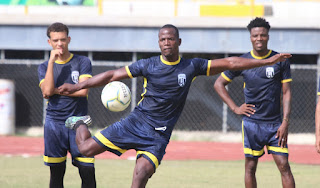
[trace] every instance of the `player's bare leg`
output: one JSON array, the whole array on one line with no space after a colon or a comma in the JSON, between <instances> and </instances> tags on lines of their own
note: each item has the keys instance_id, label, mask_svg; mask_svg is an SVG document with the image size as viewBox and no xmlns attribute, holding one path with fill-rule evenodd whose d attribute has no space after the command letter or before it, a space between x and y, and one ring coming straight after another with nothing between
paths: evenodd
<instances>
[{"instance_id":1,"label":"player's bare leg","mask_svg":"<svg viewBox=\"0 0 320 188\"><path fill-rule=\"evenodd\" d=\"M255 175L257 167L258 161L258 159L247 157L245 159L245 187L248 188L257 188L256 176Z\"/></svg>"},{"instance_id":2,"label":"player's bare leg","mask_svg":"<svg viewBox=\"0 0 320 188\"><path fill-rule=\"evenodd\" d=\"M153 174L155 171L155 170L152 164L145 158L141 156L137 159L133 174L133 178L131 188L145 188L146 185L149 179Z\"/></svg>"},{"instance_id":3,"label":"player's bare leg","mask_svg":"<svg viewBox=\"0 0 320 188\"><path fill-rule=\"evenodd\" d=\"M295 186L295 181L288 161L288 157L287 156L277 155L273 154L273 157L278 168L281 174L282 184L283 188L294 188Z\"/></svg>"},{"instance_id":4,"label":"player's bare leg","mask_svg":"<svg viewBox=\"0 0 320 188\"><path fill-rule=\"evenodd\" d=\"M72 116L74 117L69 117L66 121L66 122L65 126L76 131L76 143L81 154L87 157L91 157L98 154L102 153L102 152L106 151L106 149L99 145L91 136L91 134L89 130L88 131L88 126L91 125L91 117L89 116L78 116L80 117Z\"/></svg>"}]
</instances>

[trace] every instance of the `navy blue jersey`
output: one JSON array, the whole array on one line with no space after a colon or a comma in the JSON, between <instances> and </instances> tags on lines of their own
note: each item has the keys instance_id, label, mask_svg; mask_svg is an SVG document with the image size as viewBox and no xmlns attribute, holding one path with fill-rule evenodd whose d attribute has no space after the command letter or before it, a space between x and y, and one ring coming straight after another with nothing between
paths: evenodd
<instances>
[{"instance_id":1,"label":"navy blue jersey","mask_svg":"<svg viewBox=\"0 0 320 188\"><path fill-rule=\"evenodd\" d=\"M245 103L255 105L254 109L256 110L255 114L251 115L250 117L244 116L243 117L244 120L252 120L260 122L268 122L281 121L280 102L282 87L282 83L288 82L292 81L290 68L290 64L289 60L285 60L287 61L277 63L273 65L260 67L247 70L237 71L226 71L221 74L227 81L231 82L234 78L238 76L242 76L244 80L244 89ZM262 57L258 57L253 54L253 51L246 53L240 57L255 59L264 59L272 56L278 53L277 52L270 50L266 56Z\"/></svg>"},{"instance_id":2,"label":"navy blue jersey","mask_svg":"<svg viewBox=\"0 0 320 188\"><path fill-rule=\"evenodd\" d=\"M195 76L202 75L209 75L211 61L209 60L197 58L191 59L186 59L180 58L175 62L168 62L163 59L162 56L157 56L147 59L142 59L126 67L127 73L131 78L140 76L144 76L144 91L142 95L142 98L133 113L138 113L140 117L157 130L162 131L166 134L171 135L172 130L180 115L183 109L190 86Z\"/></svg>"},{"instance_id":3,"label":"navy blue jersey","mask_svg":"<svg viewBox=\"0 0 320 188\"><path fill-rule=\"evenodd\" d=\"M79 78L84 77L92 77L92 72L91 61L87 57L83 56L75 55L71 54L70 58L64 62L56 61L54 65L54 78L55 88L59 87L65 83L75 84L79 82ZM88 111L88 104L87 97L71 97L59 95L54 95L49 98L48 102L47 111L47 115L54 119L61 120L65 120L71 116L80 116L87 115ZM47 61L39 65L38 70L38 74L40 85L44 80L48 65L48 61Z\"/></svg>"}]
</instances>

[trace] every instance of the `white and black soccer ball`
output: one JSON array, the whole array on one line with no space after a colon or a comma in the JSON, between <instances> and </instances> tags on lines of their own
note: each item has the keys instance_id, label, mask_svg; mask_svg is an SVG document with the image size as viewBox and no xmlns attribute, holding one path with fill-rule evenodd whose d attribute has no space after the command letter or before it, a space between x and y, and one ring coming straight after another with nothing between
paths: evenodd
<instances>
[{"instance_id":1,"label":"white and black soccer ball","mask_svg":"<svg viewBox=\"0 0 320 188\"><path fill-rule=\"evenodd\" d=\"M119 112L125 110L129 105L131 101L131 92L127 85L119 81L115 81L108 83L103 89L101 95L101 100L103 105L109 110L115 112Z\"/></svg>"}]
</instances>

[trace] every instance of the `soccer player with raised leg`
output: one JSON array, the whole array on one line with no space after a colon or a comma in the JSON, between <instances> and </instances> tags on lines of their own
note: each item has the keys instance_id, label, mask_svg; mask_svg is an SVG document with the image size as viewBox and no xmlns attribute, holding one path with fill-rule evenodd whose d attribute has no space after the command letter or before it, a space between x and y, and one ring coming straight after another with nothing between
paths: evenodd
<instances>
[{"instance_id":1,"label":"soccer player with raised leg","mask_svg":"<svg viewBox=\"0 0 320 188\"><path fill-rule=\"evenodd\" d=\"M267 65L271 65L292 56L289 54L278 54L268 59L259 60L236 57L232 57L223 59L209 60L197 58L191 59L184 59L179 56L179 47L181 43L178 29L172 25L165 25L159 31L158 38L158 42L162 55L140 60L130 65L114 70L106 71L78 84L65 84L59 87L60 93L65 94L76 92L82 89L103 86L112 81L116 81L140 76L144 76L144 90L142 98L135 109L125 118L119 121L97 133L92 137L84 121L90 121L85 117L70 117L66 122L67 127L75 129L76 133L76 141L80 152L86 156L93 156L106 151L111 152L119 156L130 149L135 149L137 153L136 161L133 176L131 188L141 188L145 187L149 179L155 172L163 157L173 129L183 109L192 80L197 76L204 75L208 76L217 74L225 70L242 70Z\"/></svg>"},{"instance_id":2,"label":"soccer player with raised leg","mask_svg":"<svg viewBox=\"0 0 320 188\"><path fill-rule=\"evenodd\" d=\"M277 166L281 174L282 182L282 187L291 188L295 187L295 183L288 160L288 149L287 144L291 97L290 83L291 81L290 63L287 59L286 61L281 61L275 64L242 71L226 71L221 74L215 82L214 87L217 92L222 99L229 107L233 112L239 115L243 115L242 130L245 159L245 184L247 188L252 188L257 187L256 177L255 175L259 157L264 156L264 146L266 146L268 153L272 155ZM241 56L241 57L260 60L272 57L279 54L276 52L268 49L269 32L270 26L268 22L262 18L256 18L251 21L247 27L249 31L253 50ZM236 76L242 76L244 80L244 87L245 103L238 107L228 93L226 87ZM282 93L283 117L281 120L281 91Z\"/></svg>"},{"instance_id":3,"label":"soccer player with raised leg","mask_svg":"<svg viewBox=\"0 0 320 188\"><path fill-rule=\"evenodd\" d=\"M96 187L94 161L94 157L86 157L79 152L75 139L75 132L65 127L65 122L69 116L85 116L88 112L88 100L87 102L88 89L82 89L72 94L62 94L58 92L58 87L65 83L73 84L80 83L92 77L92 72L91 61L86 57L70 53L68 48L71 38L68 36L69 30L67 26L61 23L54 23L47 28L48 43L52 48L49 60L41 64L38 68L38 72L41 90L44 98L48 100L47 110L44 128L44 141L45 145L44 158L45 165L50 166L50 188L62 188L66 165L67 152L69 151L72 157L72 164L78 168L80 176L82 180L82 188L92 188ZM88 120L84 123L90 123Z\"/></svg>"}]
</instances>

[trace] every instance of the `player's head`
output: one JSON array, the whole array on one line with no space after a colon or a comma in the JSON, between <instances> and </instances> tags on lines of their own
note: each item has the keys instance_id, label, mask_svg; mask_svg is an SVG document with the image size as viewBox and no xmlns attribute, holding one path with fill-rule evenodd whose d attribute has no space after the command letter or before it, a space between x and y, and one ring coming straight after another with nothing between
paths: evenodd
<instances>
[{"instance_id":1,"label":"player's head","mask_svg":"<svg viewBox=\"0 0 320 188\"><path fill-rule=\"evenodd\" d=\"M247 28L250 33L250 38L253 48L253 50L259 53L266 53L268 50L268 46L267 48L269 37L269 31L271 27L270 26L268 22L263 18L258 17L252 20L251 20L247 27Z\"/></svg>"},{"instance_id":2,"label":"player's head","mask_svg":"<svg viewBox=\"0 0 320 188\"><path fill-rule=\"evenodd\" d=\"M65 24L57 22L52 24L47 28L47 34L48 38L52 37L50 36L51 32L65 32L68 37L69 33L69 29L68 28Z\"/></svg>"},{"instance_id":3,"label":"player's head","mask_svg":"<svg viewBox=\"0 0 320 188\"><path fill-rule=\"evenodd\" d=\"M57 22L52 24L47 28L47 30L48 42L50 46L52 46L53 49L60 49L63 53L68 52L68 43L69 45L71 38L67 35L69 34L69 30L67 26L64 24Z\"/></svg>"},{"instance_id":4,"label":"player's head","mask_svg":"<svg viewBox=\"0 0 320 188\"><path fill-rule=\"evenodd\" d=\"M179 47L181 43L181 39L179 37L179 32L178 28L173 25L169 24L165 24L159 31L159 36L158 34L159 39L158 41L162 56L167 60L171 60L173 59L175 60L178 56L179 58Z\"/></svg>"}]
</instances>

